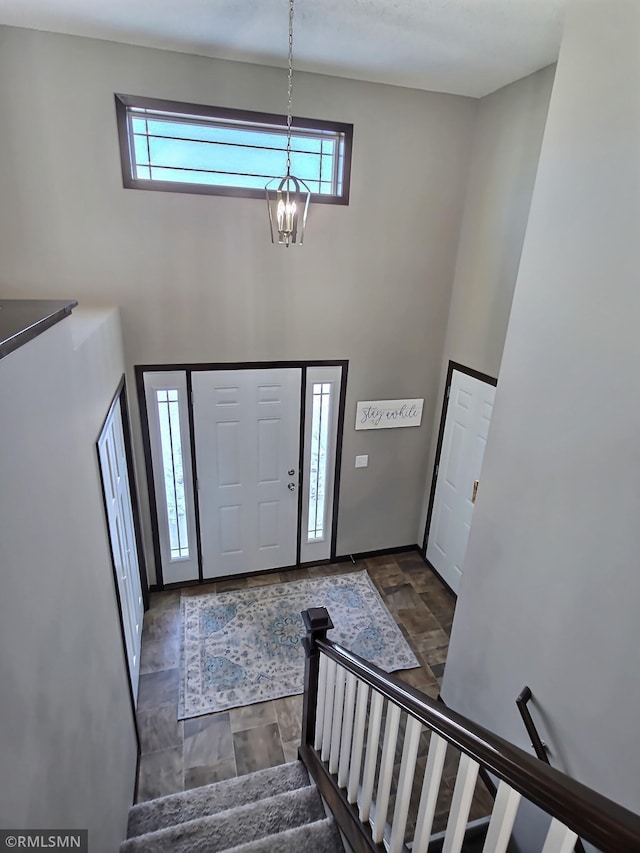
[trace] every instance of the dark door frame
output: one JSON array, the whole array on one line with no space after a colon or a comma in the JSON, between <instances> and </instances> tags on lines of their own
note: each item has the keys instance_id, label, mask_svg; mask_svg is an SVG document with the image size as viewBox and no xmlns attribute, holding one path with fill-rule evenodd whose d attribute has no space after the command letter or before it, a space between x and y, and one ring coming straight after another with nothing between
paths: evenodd
<instances>
[{"instance_id":1,"label":"dark door frame","mask_svg":"<svg viewBox=\"0 0 640 853\"><path fill-rule=\"evenodd\" d=\"M108 506L104 483L104 475L100 455L100 443L106 426L109 421L118 402L120 407L127 470L137 556L144 610L149 610L149 590L141 530L140 513L137 492L137 487L133 457L131 433L125 374L123 374L108 408L107 413L101 425L95 444L104 512L106 533L109 543L114 586L121 636L123 656L137 749L136 776L133 803L137 798L141 745L137 717L136 701L131 681L121 600L117 575L117 569L109 525Z\"/></svg>"},{"instance_id":2,"label":"dark door frame","mask_svg":"<svg viewBox=\"0 0 640 853\"><path fill-rule=\"evenodd\" d=\"M493 386L497 387L497 379L474 369L450 360L448 366L439 430L432 476L428 508L422 546L422 556L433 571L440 577L436 570L427 559L426 554L428 537L432 516L440 459L448 409L449 398L453 371L456 370Z\"/></svg>"},{"instance_id":3,"label":"dark door frame","mask_svg":"<svg viewBox=\"0 0 640 853\"><path fill-rule=\"evenodd\" d=\"M178 587L211 582L203 577L199 507L197 490L194 486L194 509L196 525L198 568L199 580L165 585L163 580L155 486L152 463L150 435L144 379L145 373L178 371L186 374L187 390L187 404L194 485L197 481L197 462L195 452L195 433L192 394L192 373L202 371L293 368L301 369L300 416L299 485L296 555L296 564L292 568L300 566L302 499L304 471L304 431L306 400L307 368L337 366L342 368L339 396L332 518L331 550L329 563L336 558L337 531L346 392L349 361L345 359L331 360L268 361L264 362L205 363L134 365L135 371L149 500L154 557L156 565L156 585L152 588L160 590L172 587ZM264 571L282 571L282 568Z\"/></svg>"}]
</instances>

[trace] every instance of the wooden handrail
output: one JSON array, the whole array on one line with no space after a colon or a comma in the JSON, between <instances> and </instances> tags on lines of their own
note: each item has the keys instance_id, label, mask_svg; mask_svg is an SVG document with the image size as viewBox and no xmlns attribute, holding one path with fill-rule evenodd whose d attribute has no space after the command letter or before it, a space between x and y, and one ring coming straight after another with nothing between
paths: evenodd
<instances>
[{"instance_id":1,"label":"wooden handrail","mask_svg":"<svg viewBox=\"0 0 640 853\"><path fill-rule=\"evenodd\" d=\"M539 760L549 765L550 763L547 752L546 744L542 741L539 735L527 706L532 697L531 689L526 685L516 699L516 705L521 715L523 722L531 740L531 744Z\"/></svg>"},{"instance_id":2,"label":"wooden handrail","mask_svg":"<svg viewBox=\"0 0 640 853\"><path fill-rule=\"evenodd\" d=\"M319 617L324 608L315 608L314 613L321 627L318 634L314 635L311 621L305 619L308 635L305 641L307 656L311 652L316 659L321 652L475 760L488 771L504 781L545 812L559 820L585 840L605 851L624 853L640 850L640 816L623 807L535 758L523 750L424 694L338 644L326 638L327 624ZM305 726L303 746L310 744L315 719ZM305 696L305 709L312 707L311 697Z\"/></svg>"},{"instance_id":3,"label":"wooden handrail","mask_svg":"<svg viewBox=\"0 0 640 853\"><path fill-rule=\"evenodd\" d=\"M526 685L516 699L516 704L521 715L523 722L531 740L531 744L539 760L543 761L546 765L550 765L546 744L541 739L538 732L532 717L528 709L527 704L532 698L532 692L528 685ZM586 853L581 839L577 839L574 849L575 853Z\"/></svg>"}]
</instances>

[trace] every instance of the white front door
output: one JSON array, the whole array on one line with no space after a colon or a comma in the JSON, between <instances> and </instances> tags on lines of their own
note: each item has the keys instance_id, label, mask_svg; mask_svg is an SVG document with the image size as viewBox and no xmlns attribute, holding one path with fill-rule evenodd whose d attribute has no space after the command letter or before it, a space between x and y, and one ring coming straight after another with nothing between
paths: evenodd
<instances>
[{"instance_id":1,"label":"white front door","mask_svg":"<svg viewBox=\"0 0 640 853\"><path fill-rule=\"evenodd\" d=\"M99 454L112 555L117 583L121 615L130 677L134 700L137 696L140 665L141 634L144 611L140 577L123 430L120 400L115 403L98 441Z\"/></svg>"},{"instance_id":2,"label":"white front door","mask_svg":"<svg viewBox=\"0 0 640 853\"><path fill-rule=\"evenodd\" d=\"M495 396L495 386L454 369L452 376L440 458L438 466L433 506L425 556L454 592L458 593L474 508L476 483L479 479Z\"/></svg>"},{"instance_id":3,"label":"white front door","mask_svg":"<svg viewBox=\"0 0 640 853\"><path fill-rule=\"evenodd\" d=\"M203 371L194 371L192 375L193 409L203 578L211 578L295 565L297 552L301 368L274 368Z\"/></svg>"}]
</instances>

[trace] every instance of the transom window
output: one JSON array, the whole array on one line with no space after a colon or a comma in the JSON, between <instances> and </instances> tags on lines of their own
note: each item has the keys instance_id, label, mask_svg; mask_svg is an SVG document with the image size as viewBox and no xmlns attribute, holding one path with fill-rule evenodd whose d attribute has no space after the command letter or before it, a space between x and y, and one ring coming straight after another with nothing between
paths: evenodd
<instances>
[{"instance_id":1,"label":"transom window","mask_svg":"<svg viewBox=\"0 0 640 853\"><path fill-rule=\"evenodd\" d=\"M286 167L286 118L282 116L217 108L120 95L116 95L116 101L124 183L125 187L168 191L222 194L264 198L264 188L269 181L284 174ZM291 149L291 171L308 185L314 201L348 204L352 134L352 125L294 118Z\"/></svg>"}]
</instances>

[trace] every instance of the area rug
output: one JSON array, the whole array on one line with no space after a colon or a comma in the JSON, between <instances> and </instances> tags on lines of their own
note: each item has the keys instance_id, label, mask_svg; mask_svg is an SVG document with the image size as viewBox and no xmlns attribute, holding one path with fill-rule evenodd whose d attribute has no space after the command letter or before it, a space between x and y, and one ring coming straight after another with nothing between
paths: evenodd
<instances>
[{"instance_id":1,"label":"area rug","mask_svg":"<svg viewBox=\"0 0 640 853\"><path fill-rule=\"evenodd\" d=\"M305 633L300 613L311 607L327 607L335 627L327 634L330 638L389 672L420 666L366 572L362 572L269 585L225 593L183 596L181 600L182 635L178 718L183 719L296 694L303 693L304 655L301 640Z\"/></svg>"}]
</instances>

